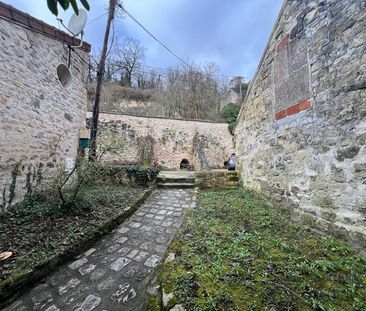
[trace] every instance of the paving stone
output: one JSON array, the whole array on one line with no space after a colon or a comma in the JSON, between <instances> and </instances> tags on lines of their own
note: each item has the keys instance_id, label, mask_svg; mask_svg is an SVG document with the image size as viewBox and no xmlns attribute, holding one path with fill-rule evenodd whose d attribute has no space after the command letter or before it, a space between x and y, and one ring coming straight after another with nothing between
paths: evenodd
<instances>
[{"instance_id":1,"label":"paving stone","mask_svg":"<svg viewBox=\"0 0 366 311\"><path fill-rule=\"evenodd\" d=\"M124 255L125 255L130 251L130 247L122 247L117 253L123 256Z\"/></svg>"},{"instance_id":2,"label":"paving stone","mask_svg":"<svg viewBox=\"0 0 366 311\"><path fill-rule=\"evenodd\" d=\"M165 227L169 227L172 226L173 222L170 221L166 221L162 223L161 226Z\"/></svg>"},{"instance_id":3,"label":"paving stone","mask_svg":"<svg viewBox=\"0 0 366 311\"><path fill-rule=\"evenodd\" d=\"M14 302L9 306L2 311L20 311L27 310L26 306L23 305L23 301L22 300L18 300Z\"/></svg>"},{"instance_id":4,"label":"paving stone","mask_svg":"<svg viewBox=\"0 0 366 311\"><path fill-rule=\"evenodd\" d=\"M53 298L50 291L45 291L32 298L32 299L34 306L34 308L35 310L44 308L47 304L52 302L53 300Z\"/></svg>"},{"instance_id":5,"label":"paving stone","mask_svg":"<svg viewBox=\"0 0 366 311\"><path fill-rule=\"evenodd\" d=\"M115 282L116 282L114 278L113 277L109 277L107 278L97 285L97 289L98 291L102 291L106 290L111 289L115 286Z\"/></svg>"},{"instance_id":6,"label":"paving stone","mask_svg":"<svg viewBox=\"0 0 366 311\"><path fill-rule=\"evenodd\" d=\"M153 244L150 242L145 242L139 247L144 250L149 250L151 249Z\"/></svg>"},{"instance_id":7,"label":"paving stone","mask_svg":"<svg viewBox=\"0 0 366 311\"><path fill-rule=\"evenodd\" d=\"M93 271L90 276L90 280L93 281L98 281L103 278L106 273L106 270L102 269L98 269L94 271Z\"/></svg>"},{"instance_id":8,"label":"paving stone","mask_svg":"<svg viewBox=\"0 0 366 311\"><path fill-rule=\"evenodd\" d=\"M101 301L101 298L94 295L90 295L85 298L85 299L81 304L77 305L72 309L75 311L91 311L98 307Z\"/></svg>"},{"instance_id":9,"label":"paving stone","mask_svg":"<svg viewBox=\"0 0 366 311\"><path fill-rule=\"evenodd\" d=\"M164 253L167 248L167 246L163 245L156 245L154 248L155 251L159 253Z\"/></svg>"},{"instance_id":10,"label":"paving stone","mask_svg":"<svg viewBox=\"0 0 366 311\"><path fill-rule=\"evenodd\" d=\"M132 222L128 225L132 228L137 228L141 227L142 224L137 222Z\"/></svg>"},{"instance_id":11,"label":"paving stone","mask_svg":"<svg viewBox=\"0 0 366 311\"><path fill-rule=\"evenodd\" d=\"M131 260L123 257L120 257L114 262L110 265L110 269L111 269L118 272L119 271L120 271L131 262Z\"/></svg>"},{"instance_id":12,"label":"paving stone","mask_svg":"<svg viewBox=\"0 0 366 311\"><path fill-rule=\"evenodd\" d=\"M144 264L145 266L153 268L157 267L157 266L161 261L161 257L154 255L152 255L152 256L148 258Z\"/></svg>"},{"instance_id":13,"label":"paving stone","mask_svg":"<svg viewBox=\"0 0 366 311\"><path fill-rule=\"evenodd\" d=\"M152 227L151 226L143 225L141 228L142 231L151 231L152 229Z\"/></svg>"},{"instance_id":14,"label":"paving stone","mask_svg":"<svg viewBox=\"0 0 366 311\"><path fill-rule=\"evenodd\" d=\"M134 258L133 259L138 262L139 262L146 258L149 254L149 253L142 251L140 251L138 255Z\"/></svg>"},{"instance_id":15,"label":"paving stone","mask_svg":"<svg viewBox=\"0 0 366 311\"><path fill-rule=\"evenodd\" d=\"M133 266L128 268L127 269L124 275L128 278L130 278L134 276L137 272L138 271L138 267L137 266Z\"/></svg>"},{"instance_id":16,"label":"paving stone","mask_svg":"<svg viewBox=\"0 0 366 311\"><path fill-rule=\"evenodd\" d=\"M68 266L69 268L74 270L79 268L83 265L88 262L88 259L87 258L84 258L77 260L72 263L69 265Z\"/></svg>"},{"instance_id":17,"label":"paving stone","mask_svg":"<svg viewBox=\"0 0 366 311\"><path fill-rule=\"evenodd\" d=\"M123 226L121 227L116 231L119 233L124 234L122 233L127 233L130 229L126 227Z\"/></svg>"},{"instance_id":18,"label":"paving stone","mask_svg":"<svg viewBox=\"0 0 366 311\"><path fill-rule=\"evenodd\" d=\"M117 239L116 242L120 244L126 243L125 242L129 239L126 237L121 237Z\"/></svg>"},{"instance_id":19,"label":"paving stone","mask_svg":"<svg viewBox=\"0 0 366 311\"><path fill-rule=\"evenodd\" d=\"M89 288L87 285L81 285L81 284L73 290L69 292L64 296L61 297L63 297L61 302L65 305L70 305L76 303Z\"/></svg>"},{"instance_id":20,"label":"paving stone","mask_svg":"<svg viewBox=\"0 0 366 311\"><path fill-rule=\"evenodd\" d=\"M63 286L60 286L58 291L60 296L61 295L65 294L71 289L73 289L80 284L80 280L74 278L70 280Z\"/></svg>"},{"instance_id":21,"label":"paving stone","mask_svg":"<svg viewBox=\"0 0 366 311\"><path fill-rule=\"evenodd\" d=\"M154 214L146 214L146 217L149 218L153 218L154 216Z\"/></svg>"},{"instance_id":22,"label":"paving stone","mask_svg":"<svg viewBox=\"0 0 366 311\"><path fill-rule=\"evenodd\" d=\"M126 283L122 284L124 285L119 285L119 287L117 291L112 295L111 299L115 302L119 302L119 303L123 301L123 299L126 295L126 294L130 288L130 284Z\"/></svg>"},{"instance_id":23,"label":"paving stone","mask_svg":"<svg viewBox=\"0 0 366 311\"><path fill-rule=\"evenodd\" d=\"M96 266L92 264L88 264L90 265L85 265L80 268L78 269L80 270L78 270L81 275L85 275L88 274L94 270L95 270Z\"/></svg>"},{"instance_id":24,"label":"paving stone","mask_svg":"<svg viewBox=\"0 0 366 311\"><path fill-rule=\"evenodd\" d=\"M156 220L163 220L164 218L164 216L160 215L158 215L154 217Z\"/></svg>"},{"instance_id":25,"label":"paving stone","mask_svg":"<svg viewBox=\"0 0 366 311\"><path fill-rule=\"evenodd\" d=\"M157 236L156 242L161 244L166 243L168 242L169 238L164 236L159 236L158 238Z\"/></svg>"},{"instance_id":26,"label":"paving stone","mask_svg":"<svg viewBox=\"0 0 366 311\"><path fill-rule=\"evenodd\" d=\"M111 246L106 250L110 253L113 253L114 252L121 247L120 246L119 244L115 244Z\"/></svg>"},{"instance_id":27,"label":"paving stone","mask_svg":"<svg viewBox=\"0 0 366 311\"><path fill-rule=\"evenodd\" d=\"M132 287L128 293L128 295L124 297L122 301L123 303L127 303L134 299L136 296L136 292Z\"/></svg>"},{"instance_id":28,"label":"paving stone","mask_svg":"<svg viewBox=\"0 0 366 311\"><path fill-rule=\"evenodd\" d=\"M135 249L136 250L132 250L126 257L131 258L131 259L135 257L139 252L139 250Z\"/></svg>"},{"instance_id":29,"label":"paving stone","mask_svg":"<svg viewBox=\"0 0 366 311\"><path fill-rule=\"evenodd\" d=\"M165 228L163 227L156 227L154 231L160 234L162 234L165 230Z\"/></svg>"},{"instance_id":30,"label":"paving stone","mask_svg":"<svg viewBox=\"0 0 366 311\"><path fill-rule=\"evenodd\" d=\"M96 249L94 248L92 248L90 249L84 253L84 256L87 257L96 251Z\"/></svg>"}]
</instances>

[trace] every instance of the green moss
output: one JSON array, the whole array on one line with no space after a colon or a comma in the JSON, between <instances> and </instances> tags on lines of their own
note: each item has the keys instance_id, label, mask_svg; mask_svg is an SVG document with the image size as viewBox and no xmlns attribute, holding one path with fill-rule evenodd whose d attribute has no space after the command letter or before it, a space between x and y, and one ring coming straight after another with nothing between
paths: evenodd
<instances>
[{"instance_id":1,"label":"green moss","mask_svg":"<svg viewBox=\"0 0 366 311\"><path fill-rule=\"evenodd\" d=\"M160 267L159 278L166 290L174 292L178 302L188 310L268 310L272 308L278 310L364 310L366 306L363 297L366 297L366 260L355 253L346 245L329 237L324 238L294 223L279 209L274 208L277 204L251 192L239 190L228 190L224 191L208 191L200 192L196 208L189 213L179 236L170 248L177 254L174 261Z\"/></svg>"},{"instance_id":2,"label":"green moss","mask_svg":"<svg viewBox=\"0 0 366 311\"><path fill-rule=\"evenodd\" d=\"M160 301L158 297L154 296L149 296L148 299L147 307L147 311L160 311L161 309L160 305Z\"/></svg>"}]
</instances>

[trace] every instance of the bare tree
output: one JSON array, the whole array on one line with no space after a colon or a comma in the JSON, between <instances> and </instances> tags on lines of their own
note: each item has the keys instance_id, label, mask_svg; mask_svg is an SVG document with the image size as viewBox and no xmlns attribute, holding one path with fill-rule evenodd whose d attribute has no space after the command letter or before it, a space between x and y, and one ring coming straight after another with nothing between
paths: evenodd
<instances>
[{"instance_id":1,"label":"bare tree","mask_svg":"<svg viewBox=\"0 0 366 311\"><path fill-rule=\"evenodd\" d=\"M165 116L172 117L178 117L200 119L217 119L220 105L220 97L221 93L217 76L217 65L210 63L199 66L191 65L189 68L185 67L169 70L166 75L165 80L165 87L159 91L157 96L158 102L162 104Z\"/></svg>"},{"instance_id":2,"label":"bare tree","mask_svg":"<svg viewBox=\"0 0 366 311\"><path fill-rule=\"evenodd\" d=\"M138 40L131 38L126 38L121 45L116 47L116 59L115 63L117 67L121 73L121 81L124 86L132 87L132 79L137 76L137 72L141 67L142 61L144 57L145 48L141 46L140 42Z\"/></svg>"}]
</instances>

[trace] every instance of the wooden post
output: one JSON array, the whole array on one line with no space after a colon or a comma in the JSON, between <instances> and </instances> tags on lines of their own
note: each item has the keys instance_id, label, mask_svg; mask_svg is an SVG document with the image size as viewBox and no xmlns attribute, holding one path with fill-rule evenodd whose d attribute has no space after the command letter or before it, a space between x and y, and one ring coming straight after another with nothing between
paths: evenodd
<instances>
[{"instance_id":1,"label":"wooden post","mask_svg":"<svg viewBox=\"0 0 366 311\"><path fill-rule=\"evenodd\" d=\"M116 8L117 0L109 0L109 13L105 33L102 51L101 57L97 72L97 84L96 88L95 101L94 103L92 120L90 138L91 145L89 153L89 161L94 161L96 158L96 154L97 144L96 140L97 136L99 115L99 108L101 92L105 70L105 65L108 47L111 24L114 18Z\"/></svg>"}]
</instances>

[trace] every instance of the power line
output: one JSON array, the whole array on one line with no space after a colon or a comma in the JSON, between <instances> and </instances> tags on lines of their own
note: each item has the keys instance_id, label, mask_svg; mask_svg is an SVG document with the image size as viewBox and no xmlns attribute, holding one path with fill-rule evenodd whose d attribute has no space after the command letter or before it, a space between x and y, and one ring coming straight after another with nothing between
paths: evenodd
<instances>
[{"instance_id":1,"label":"power line","mask_svg":"<svg viewBox=\"0 0 366 311\"><path fill-rule=\"evenodd\" d=\"M87 26L92 23L93 23L98 20L107 15L108 15L108 12L92 20L85 25Z\"/></svg>"},{"instance_id":2,"label":"power line","mask_svg":"<svg viewBox=\"0 0 366 311\"><path fill-rule=\"evenodd\" d=\"M120 7L121 11L122 10L136 23L146 32L156 41L162 46L171 54L175 57L186 66L189 67L190 67L185 61L176 54L169 48L163 43L154 35L144 26L131 14L120 4L117 5Z\"/></svg>"}]
</instances>

